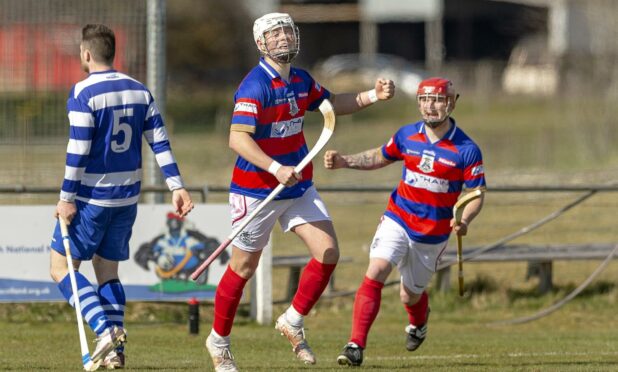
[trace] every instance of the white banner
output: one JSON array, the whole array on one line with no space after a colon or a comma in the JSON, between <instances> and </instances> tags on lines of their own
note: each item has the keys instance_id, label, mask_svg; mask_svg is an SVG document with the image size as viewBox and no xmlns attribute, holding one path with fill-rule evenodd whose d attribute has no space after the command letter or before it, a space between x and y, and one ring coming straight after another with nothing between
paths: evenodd
<instances>
[{"instance_id":1,"label":"white banner","mask_svg":"<svg viewBox=\"0 0 618 372\"><path fill-rule=\"evenodd\" d=\"M231 253L231 247L223 252L197 281L192 281L188 276L232 231L228 204L199 204L183 221L168 214L171 210L171 205L138 205L138 212L130 243L130 259L120 263L119 275L129 301L134 300L186 300L192 297L200 299L212 299L218 282L223 274ZM60 301L64 299L49 273L50 244L56 222L52 215L56 206L0 206L0 302ZM96 286L96 280L90 262L83 262L80 271Z\"/></svg>"}]
</instances>

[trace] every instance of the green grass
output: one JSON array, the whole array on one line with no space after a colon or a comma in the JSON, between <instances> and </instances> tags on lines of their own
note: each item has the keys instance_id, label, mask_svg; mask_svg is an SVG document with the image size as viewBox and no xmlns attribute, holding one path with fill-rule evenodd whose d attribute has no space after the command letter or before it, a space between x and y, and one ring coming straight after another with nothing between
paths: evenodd
<instances>
[{"instance_id":1,"label":"green grass","mask_svg":"<svg viewBox=\"0 0 618 372\"><path fill-rule=\"evenodd\" d=\"M404 345L405 311L398 301L397 288L388 287L383 290L383 305L370 334L362 370L379 371L417 370L448 371L490 371L499 370L522 371L597 371L618 369L618 321L615 316L617 291L590 294L570 304L562 311L537 322L515 326L492 327L487 325L489 321L527 314L534 308L545 305L563 294L557 293L537 298L522 298L512 302L504 309L500 295L479 293L460 299L453 294L431 294L432 309L428 339L415 353L406 352ZM248 321L246 317L239 316L233 331L233 351L241 370L252 371L341 370L335 360L350 331L351 298L322 300L306 320L307 335L318 358L317 366L305 366L296 361L286 340L270 326L264 327ZM210 361L203 345L212 316L212 306L202 304L202 333L198 336L189 335L186 324L181 320L165 319L168 315L178 316L186 312L186 305L157 305L129 304L129 342L127 346L128 368L134 370L201 370L210 368ZM49 312L47 321L9 313L6 304L0 307L4 315L0 325L3 337L0 343L0 356L4 370L77 370L81 369L76 326L68 306L38 304L18 307L41 313ZM240 314L246 314L248 308L242 305ZM276 315L285 308L278 305Z\"/></svg>"}]
</instances>

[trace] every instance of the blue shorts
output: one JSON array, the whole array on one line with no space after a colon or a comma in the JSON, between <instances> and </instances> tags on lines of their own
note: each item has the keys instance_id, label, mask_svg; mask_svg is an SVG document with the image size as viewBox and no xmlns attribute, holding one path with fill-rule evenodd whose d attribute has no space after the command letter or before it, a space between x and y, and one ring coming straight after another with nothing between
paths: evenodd
<instances>
[{"instance_id":1,"label":"blue shorts","mask_svg":"<svg viewBox=\"0 0 618 372\"><path fill-rule=\"evenodd\" d=\"M75 200L77 213L68 227L71 247L71 254L73 258L82 261L91 260L94 254L111 261L121 261L129 259L129 242L137 213L137 204L120 207L102 207ZM64 246L62 240L59 223L57 223L54 232L51 244L51 248L65 256Z\"/></svg>"}]
</instances>

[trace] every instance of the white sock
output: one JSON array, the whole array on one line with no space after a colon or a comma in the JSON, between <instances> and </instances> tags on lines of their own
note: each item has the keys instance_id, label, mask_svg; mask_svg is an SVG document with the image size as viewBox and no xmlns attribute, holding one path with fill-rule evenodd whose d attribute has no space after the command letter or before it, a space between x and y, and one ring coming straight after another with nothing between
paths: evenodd
<instances>
[{"instance_id":1,"label":"white sock","mask_svg":"<svg viewBox=\"0 0 618 372\"><path fill-rule=\"evenodd\" d=\"M224 348L229 347L231 342L230 340L230 336L221 336L213 329L212 329L210 334L211 338L211 343L215 346L219 348Z\"/></svg>"},{"instance_id":2,"label":"white sock","mask_svg":"<svg viewBox=\"0 0 618 372\"><path fill-rule=\"evenodd\" d=\"M290 305L290 307L286 310L285 315L286 318L289 323L295 327L302 327L304 323L303 318L304 320L303 315L296 311L292 305Z\"/></svg>"}]
</instances>

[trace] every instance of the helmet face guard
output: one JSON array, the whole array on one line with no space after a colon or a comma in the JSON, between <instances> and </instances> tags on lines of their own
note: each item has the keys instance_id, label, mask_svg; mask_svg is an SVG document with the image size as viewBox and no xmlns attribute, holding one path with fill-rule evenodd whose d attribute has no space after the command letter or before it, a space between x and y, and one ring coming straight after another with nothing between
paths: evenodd
<instances>
[{"instance_id":1,"label":"helmet face guard","mask_svg":"<svg viewBox=\"0 0 618 372\"><path fill-rule=\"evenodd\" d=\"M417 99L418 107L424 121L429 127L434 128L438 127L448 119L455 107L456 101L458 97L450 80L441 78L431 78L423 81L419 85L417 92Z\"/></svg>"},{"instance_id":2,"label":"helmet face guard","mask_svg":"<svg viewBox=\"0 0 618 372\"><path fill-rule=\"evenodd\" d=\"M262 54L266 55L275 61L281 63L289 63L298 55L300 48L300 38L298 29L289 15L284 13L270 13L256 20L253 29L254 39L258 48Z\"/></svg>"}]
</instances>

